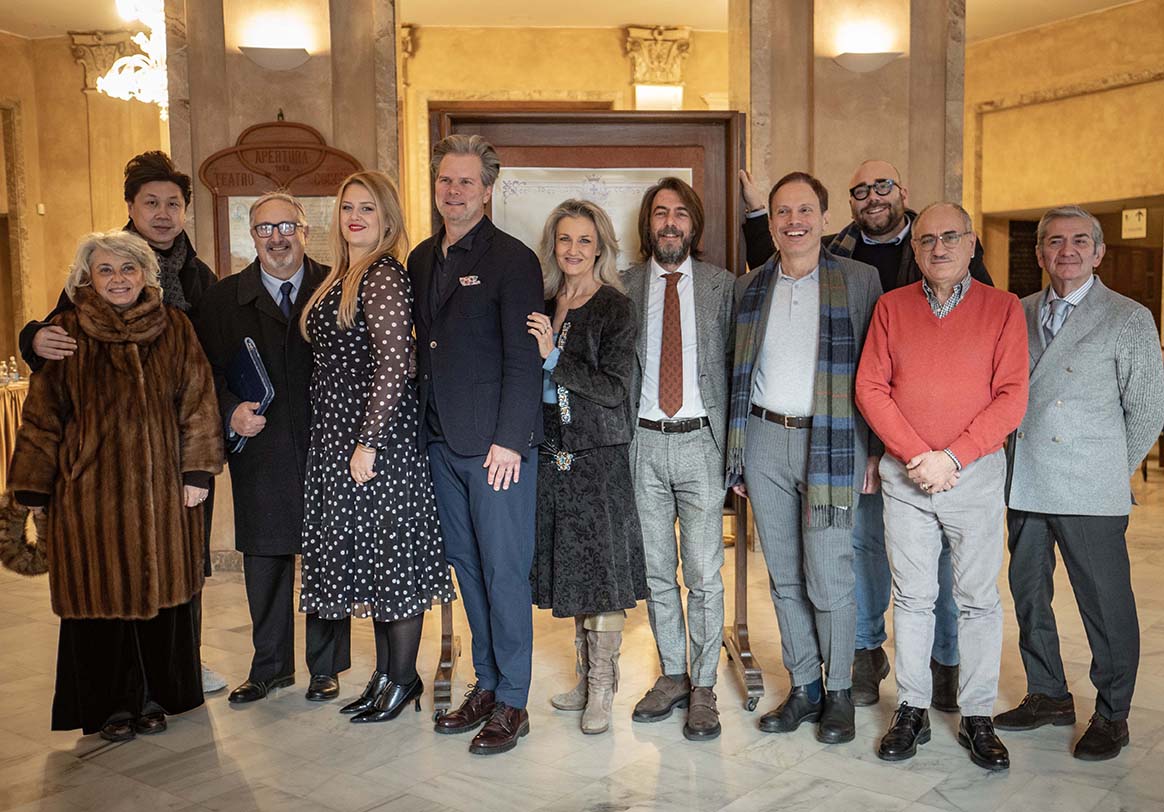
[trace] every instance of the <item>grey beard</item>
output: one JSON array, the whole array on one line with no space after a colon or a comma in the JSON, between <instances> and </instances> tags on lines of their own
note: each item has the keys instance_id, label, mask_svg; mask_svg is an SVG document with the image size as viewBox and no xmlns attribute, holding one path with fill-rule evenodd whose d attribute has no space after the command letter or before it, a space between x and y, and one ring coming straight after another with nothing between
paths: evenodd
<instances>
[{"instance_id":1,"label":"grey beard","mask_svg":"<svg viewBox=\"0 0 1164 812\"><path fill-rule=\"evenodd\" d=\"M669 250L657 244L652 246L652 252L655 259L659 264L666 265L677 265L683 262L688 256L690 249L690 240L684 240L681 245L673 250Z\"/></svg>"}]
</instances>

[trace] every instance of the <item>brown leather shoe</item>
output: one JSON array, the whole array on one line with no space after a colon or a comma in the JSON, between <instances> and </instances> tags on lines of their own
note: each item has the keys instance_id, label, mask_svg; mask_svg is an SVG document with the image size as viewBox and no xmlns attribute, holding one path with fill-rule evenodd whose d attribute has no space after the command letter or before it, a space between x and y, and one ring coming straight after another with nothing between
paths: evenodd
<instances>
[{"instance_id":1,"label":"brown leather shoe","mask_svg":"<svg viewBox=\"0 0 1164 812\"><path fill-rule=\"evenodd\" d=\"M493 712L496 703L494 692L481 689L471 684L463 702L457 710L444 714L434 722L434 731L441 734L457 734L471 731L487 720Z\"/></svg>"},{"instance_id":2,"label":"brown leather shoe","mask_svg":"<svg viewBox=\"0 0 1164 812\"><path fill-rule=\"evenodd\" d=\"M688 715L683 731L684 737L691 741L709 740L717 738L720 734L721 728L716 702L716 696L710 687L694 687L690 693Z\"/></svg>"},{"instance_id":3,"label":"brown leather shoe","mask_svg":"<svg viewBox=\"0 0 1164 812\"><path fill-rule=\"evenodd\" d=\"M524 709L513 708L503 703L497 703L488 722L474 737L469 748L470 754L489 755L503 753L515 748L519 738L528 734L530 730L528 712Z\"/></svg>"},{"instance_id":4,"label":"brown leather shoe","mask_svg":"<svg viewBox=\"0 0 1164 812\"><path fill-rule=\"evenodd\" d=\"M678 678L665 675L660 676L654 685L635 706L632 715L632 720L638 722L655 722L670 718L674 707L687 707L691 691L689 677L685 674Z\"/></svg>"}]
</instances>

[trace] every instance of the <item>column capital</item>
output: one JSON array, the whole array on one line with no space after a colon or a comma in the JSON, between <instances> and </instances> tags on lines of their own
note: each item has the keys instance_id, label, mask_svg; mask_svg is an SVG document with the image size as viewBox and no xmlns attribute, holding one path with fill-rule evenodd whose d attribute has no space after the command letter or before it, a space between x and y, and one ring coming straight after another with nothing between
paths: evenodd
<instances>
[{"instance_id":1,"label":"column capital","mask_svg":"<svg viewBox=\"0 0 1164 812\"><path fill-rule=\"evenodd\" d=\"M140 52L138 48L131 40L132 34L127 31L90 31L86 32L69 32L71 53L77 63L83 67L84 81L83 90L95 92L97 79L107 73L117 59Z\"/></svg>"},{"instance_id":2,"label":"column capital","mask_svg":"<svg viewBox=\"0 0 1164 812\"><path fill-rule=\"evenodd\" d=\"M690 49L690 27L652 27L628 26L625 30L627 35L625 49L632 62L634 84L658 84L679 85L683 83L682 75L684 62Z\"/></svg>"}]
</instances>

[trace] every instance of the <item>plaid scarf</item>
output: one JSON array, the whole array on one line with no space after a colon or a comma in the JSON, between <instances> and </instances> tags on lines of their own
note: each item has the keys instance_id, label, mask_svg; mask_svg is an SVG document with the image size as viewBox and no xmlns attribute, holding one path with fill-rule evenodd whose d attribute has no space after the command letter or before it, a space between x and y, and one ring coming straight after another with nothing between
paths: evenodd
<instances>
[{"instance_id":1,"label":"plaid scarf","mask_svg":"<svg viewBox=\"0 0 1164 812\"><path fill-rule=\"evenodd\" d=\"M828 251L822 249L820 263L820 319L817 367L807 475L808 495L807 524L811 527L851 528L853 523L855 434L853 387L857 358L843 273ZM727 485L740 483L744 472L743 456L756 362L765 337L760 326L769 305L769 291L775 278L778 258L777 254L755 272L757 277L745 291L737 312L735 353L731 380L732 388L728 435Z\"/></svg>"}]
</instances>

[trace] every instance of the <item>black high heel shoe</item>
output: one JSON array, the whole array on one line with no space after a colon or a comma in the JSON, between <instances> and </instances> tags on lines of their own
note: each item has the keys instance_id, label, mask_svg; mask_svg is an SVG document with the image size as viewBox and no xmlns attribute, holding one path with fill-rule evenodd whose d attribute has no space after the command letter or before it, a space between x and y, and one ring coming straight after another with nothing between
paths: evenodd
<instances>
[{"instance_id":1,"label":"black high heel shoe","mask_svg":"<svg viewBox=\"0 0 1164 812\"><path fill-rule=\"evenodd\" d=\"M357 714L372 709L378 694L389 684L388 675L374 670L362 694L356 699L340 709L340 714Z\"/></svg>"},{"instance_id":2,"label":"black high heel shoe","mask_svg":"<svg viewBox=\"0 0 1164 812\"><path fill-rule=\"evenodd\" d=\"M353 723L372 723L388 721L397 717L408 702L414 699L414 708L418 713L421 709L420 698L424 690L422 680L418 677L410 684L402 685L389 681L376 697L373 707L353 717L349 720Z\"/></svg>"}]
</instances>

